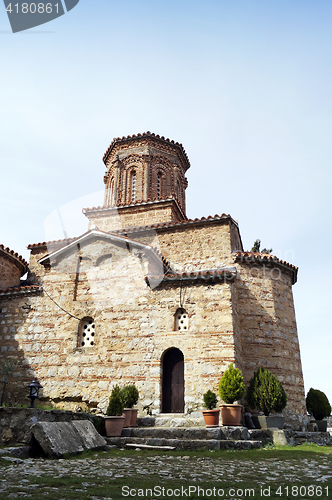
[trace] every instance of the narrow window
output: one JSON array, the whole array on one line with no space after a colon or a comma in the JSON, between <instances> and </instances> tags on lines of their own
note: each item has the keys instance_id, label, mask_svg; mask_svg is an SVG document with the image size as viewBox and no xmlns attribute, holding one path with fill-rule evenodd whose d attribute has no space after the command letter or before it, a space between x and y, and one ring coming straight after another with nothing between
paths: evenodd
<instances>
[{"instance_id":1,"label":"narrow window","mask_svg":"<svg viewBox=\"0 0 332 500\"><path fill-rule=\"evenodd\" d=\"M80 322L79 333L79 347L90 347L94 345L95 329L95 324L93 319L89 317L90 318L85 318Z\"/></svg>"},{"instance_id":2,"label":"narrow window","mask_svg":"<svg viewBox=\"0 0 332 500\"><path fill-rule=\"evenodd\" d=\"M111 182L110 200L110 205L113 206L116 204L115 201L114 183L114 177Z\"/></svg>"},{"instance_id":3,"label":"narrow window","mask_svg":"<svg viewBox=\"0 0 332 500\"><path fill-rule=\"evenodd\" d=\"M131 185L131 201L133 202L135 201L136 187L136 173L134 170L132 174Z\"/></svg>"},{"instance_id":4,"label":"narrow window","mask_svg":"<svg viewBox=\"0 0 332 500\"><path fill-rule=\"evenodd\" d=\"M188 329L188 315L184 308L179 308L176 312L174 318L174 330L177 331L187 331Z\"/></svg>"},{"instance_id":5,"label":"narrow window","mask_svg":"<svg viewBox=\"0 0 332 500\"><path fill-rule=\"evenodd\" d=\"M161 172L159 172L157 178L157 196L159 200L161 197L161 188L162 180L162 176Z\"/></svg>"}]
</instances>

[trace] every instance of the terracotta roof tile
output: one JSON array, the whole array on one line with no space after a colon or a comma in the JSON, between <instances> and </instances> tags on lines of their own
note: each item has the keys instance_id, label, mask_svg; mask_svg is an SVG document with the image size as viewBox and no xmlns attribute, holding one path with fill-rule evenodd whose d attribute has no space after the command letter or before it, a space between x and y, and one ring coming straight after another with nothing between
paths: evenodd
<instances>
[{"instance_id":1,"label":"terracotta roof tile","mask_svg":"<svg viewBox=\"0 0 332 500\"><path fill-rule=\"evenodd\" d=\"M117 143L122 142L127 142L132 141L138 138L151 138L156 139L159 141L168 143L177 147L181 150L180 151L185 158L187 165L187 169L191 166L187 155L182 144L169 139L154 133L148 131L147 132L136 134L126 136L128 137L123 136L121 139L120 137L114 138L110 145L107 149L103 157L104 164L105 163L112 150Z\"/></svg>"},{"instance_id":2,"label":"terracotta roof tile","mask_svg":"<svg viewBox=\"0 0 332 500\"><path fill-rule=\"evenodd\" d=\"M39 247L45 246L45 247L53 245L62 244L66 245L67 244L78 238L75 237L73 238L67 238L63 239L46 241L38 243L30 244L27 247L27 249L33 249Z\"/></svg>"},{"instance_id":3,"label":"terracotta roof tile","mask_svg":"<svg viewBox=\"0 0 332 500\"><path fill-rule=\"evenodd\" d=\"M222 220L229 220L237 226L238 226L237 222L229 215L223 214L221 215L215 215L214 217L210 216L206 218L185 219L181 221L173 221L162 223L154 224L146 226L140 226L128 227L124 229L120 229L115 232L127 232L125 233L139 232L150 229L170 228L175 227L181 226L192 225L200 223L212 222Z\"/></svg>"},{"instance_id":4,"label":"terracotta roof tile","mask_svg":"<svg viewBox=\"0 0 332 500\"><path fill-rule=\"evenodd\" d=\"M13 258L19 262L23 267L25 273L28 269L28 262L20 255L2 244L0 244L0 252L2 252L7 255Z\"/></svg>"},{"instance_id":5,"label":"terracotta roof tile","mask_svg":"<svg viewBox=\"0 0 332 500\"><path fill-rule=\"evenodd\" d=\"M234 256L236 261L240 261L243 260L247 262L253 261L254 262L260 262L273 263L279 265L288 269L293 272L293 284L295 284L297 280L298 268L294 265L282 260L275 256L270 254L266 254L254 252L238 252L234 254Z\"/></svg>"},{"instance_id":6,"label":"terracotta roof tile","mask_svg":"<svg viewBox=\"0 0 332 500\"><path fill-rule=\"evenodd\" d=\"M4 289L0 289L0 296L6 295L7 296L15 295L19 295L36 292L38 291L42 291L42 287L38 285L24 285L20 286L12 287Z\"/></svg>"},{"instance_id":7,"label":"terracotta roof tile","mask_svg":"<svg viewBox=\"0 0 332 500\"><path fill-rule=\"evenodd\" d=\"M180 226L193 225L197 223L212 222L222 220L229 220L237 226L238 226L237 222L228 214L223 213L222 215L209 216L206 218L185 219L181 221L173 221L162 223L155 224L144 226L136 226L119 229L106 233L115 235L123 233L143 232L147 230L150 230L176 227ZM79 237L71 238L60 240L45 241L40 243L31 244L26 248L31 249L41 247L45 247L60 244L64 246L74 241L84 235L80 235ZM86 210L101 209L112 209L109 207L95 207L92 209L88 209Z\"/></svg>"},{"instance_id":8,"label":"terracotta roof tile","mask_svg":"<svg viewBox=\"0 0 332 500\"><path fill-rule=\"evenodd\" d=\"M181 273L174 273L164 274L164 276L147 276L146 281L151 284L157 283L158 284L163 284L172 282L191 281L195 281L200 280L207 281L211 282L224 280L228 281L232 281L236 276L236 268L234 268L207 270L190 271Z\"/></svg>"}]
</instances>

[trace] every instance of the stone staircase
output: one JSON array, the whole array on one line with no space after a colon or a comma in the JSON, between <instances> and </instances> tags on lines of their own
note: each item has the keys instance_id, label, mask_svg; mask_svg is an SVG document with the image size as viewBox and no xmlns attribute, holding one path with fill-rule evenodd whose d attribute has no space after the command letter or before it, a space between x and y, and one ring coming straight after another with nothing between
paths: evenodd
<instances>
[{"instance_id":1,"label":"stone staircase","mask_svg":"<svg viewBox=\"0 0 332 500\"><path fill-rule=\"evenodd\" d=\"M128 447L135 448L142 448L166 450L168 449L185 450L192 450L249 449L256 449L261 447L263 442L270 440L269 436L263 436L262 431L258 430L250 433L246 427L238 426L223 426L215 428L195 427L146 427L124 428L120 437L107 437L106 439L108 444L122 448Z\"/></svg>"}]
</instances>

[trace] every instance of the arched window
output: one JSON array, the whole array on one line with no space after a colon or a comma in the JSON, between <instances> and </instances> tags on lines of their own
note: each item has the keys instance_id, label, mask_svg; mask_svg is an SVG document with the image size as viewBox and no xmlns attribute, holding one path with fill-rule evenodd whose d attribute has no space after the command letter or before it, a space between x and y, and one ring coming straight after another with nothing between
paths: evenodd
<instances>
[{"instance_id":1,"label":"arched window","mask_svg":"<svg viewBox=\"0 0 332 500\"><path fill-rule=\"evenodd\" d=\"M136 171L133 171L131 177L131 201L133 202L135 201L136 189Z\"/></svg>"},{"instance_id":2,"label":"arched window","mask_svg":"<svg viewBox=\"0 0 332 500\"><path fill-rule=\"evenodd\" d=\"M114 179L113 177L111 181L110 194L110 205L113 206L116 204L115 196L114 183Z\"/></svg>"},{"instance_id":3,"label":"arched window","mask_svg":"<svg viewBox=\"0 0 332 500\"><path fill-rule=\"evenodd\" d=\"M188 315L184 308L178 308L176 312L174 318L174 330L177 331L187 331L189 326L188 321Z\"/></svg>"},{"instance_id":4,"label":"arched window","mask_svg":"<svg viewBox=\"0 0 332 500\"><path fill-rule=\"evenodd\" d=\"M157 197L159 200L162 196L162 174L163 173L159 172L157 178Z\"/></svg>"},{"instance_id":5,"label":"arched window","mask_svg":"<svg viewBox=\"0 0 332 500\"><path fill-rule=\"evenodd\" d=\"M81 347L90 347L94 345L95 331L95 325L94 320L90 317L88 317L81 320L79 328L79 341L78 346Z\"/></svg>"}]
</instances>

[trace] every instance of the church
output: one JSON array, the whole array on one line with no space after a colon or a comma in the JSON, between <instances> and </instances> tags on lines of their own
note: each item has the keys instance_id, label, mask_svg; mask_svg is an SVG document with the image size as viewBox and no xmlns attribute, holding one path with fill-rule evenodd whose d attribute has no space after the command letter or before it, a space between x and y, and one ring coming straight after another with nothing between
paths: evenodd
<instances>
[{"instance_id":1,"label":"church","mask_svg":"<svg viewBox=\"0 0 332 500\"><path fill-rule=\"evenodd\" d=\"M284 386L288 399L284 414L288 417L306 415L304 387L292 289L297 280L298 268L272 255L244 251L238 224L230 215L222 214L192 220L187 218L185 194L188 185L186 174L191 164L182 145L167 138L148 132L112 140L103 158L106 169L104 177L105 193L103 206L82 209L88 220L87 231L78 237L30 244L30 263L8 248L0 245L0 358L10 357L18 361L14 374L15 394L23 394L23 389L35 376L41 382L43 399L62 408L105 411L112 386L135 382L140 394L139 411L141 416L175 414L189 419L201 410L203 394L209 389L218 392L218 382L230 362L242 371L246 386L255 371L261 366L270 370ZM28 272L27 281L20 280Z\"/></svg>"}]
</instances>

